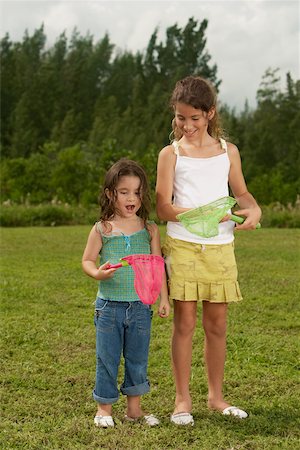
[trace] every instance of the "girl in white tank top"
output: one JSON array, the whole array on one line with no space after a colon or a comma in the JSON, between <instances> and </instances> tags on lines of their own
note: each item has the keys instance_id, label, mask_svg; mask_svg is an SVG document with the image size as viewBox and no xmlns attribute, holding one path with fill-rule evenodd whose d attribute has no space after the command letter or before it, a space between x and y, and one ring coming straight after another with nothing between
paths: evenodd
<instances>
[{"instance_id":1,"label":"girl in white tank top","mask_svg":"<svg viewBox=\"0 0 300 450\"><path fill-rule=\"evenodd\" d=\"M220 137L220 149L223 152L215 156L203 158L199 157L197 158L181 155L180 150L180 145L178 141L173 141L174 152L176 156L176 161L174 173L173 196L173 203L180 207L187 208L185 207L193 208L204 205L218 199L229 195L228 182L228 178L230 166L230 162L227 151L227 144L225 140ZM234 238L233 233L234 223L230 221L223 222L219 224L219 235L209 238L204 238L191 233L179 222L169 221L167 225L167 234L174 238L196 243L209 244L223 244L232 242Z\"/></svg>"},{"instance_id":2,"label":"girl in white tank top","mask_svg":"<svg viewBox=\"0 0 300 450\"><path fill-rule=\"evenodd\" d=\"M209 82L199 77L191 76L177 82L170 103L175 115L172 123L175 139L172 144L162 149L158 159L156 192L157 214L160 219L167 221L167 234L164 251L169 272L169 283L170 297L174 302L174 329L172 341L172 351L173 367L176 389L175 407L170 420L179 425L193 424L192 405L189 389L192 355L192 340L197 318L197 301L202 301L203 308L203 324L205 335L205 358L208 380L208 407L225 415L230 414L242 419L248 416L246 412L225 400L222 392L226 347L226 323L228 303L241 300L233 246L233 229L244 230L254 229L261 216L261 211L252 195L248 192L241 167L241 161L237 147L223 139L218 119L215 91ZM246 217L243 225L234 225L226 216L219 225L219 234L213 238L202 238L185 230L175 217L180 213L211 202L228 195L229 191L228 183L241 209L235 213Z\"/></svg>"}]
</instances>

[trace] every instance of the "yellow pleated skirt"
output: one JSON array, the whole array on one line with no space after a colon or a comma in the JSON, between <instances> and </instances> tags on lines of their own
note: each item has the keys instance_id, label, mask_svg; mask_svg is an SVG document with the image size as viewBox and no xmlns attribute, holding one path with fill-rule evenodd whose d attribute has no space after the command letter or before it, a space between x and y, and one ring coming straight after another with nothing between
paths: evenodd
<instances>
[{"instance_id":1,"label":"yellow pleated skirt","mask_svg":"<svg viewBox=\"0 0 300 450\"><path fill-rule=\"evenodd\" d=\"M237 279L237 268L234 250L234 243L218 245L196 244L172 238L168 235L162 249L166 264L168 277L169 295L171 300L188 301L207 301L215 303L226 303L237 302L243 300Z\"/></svg>"}]
</instances>

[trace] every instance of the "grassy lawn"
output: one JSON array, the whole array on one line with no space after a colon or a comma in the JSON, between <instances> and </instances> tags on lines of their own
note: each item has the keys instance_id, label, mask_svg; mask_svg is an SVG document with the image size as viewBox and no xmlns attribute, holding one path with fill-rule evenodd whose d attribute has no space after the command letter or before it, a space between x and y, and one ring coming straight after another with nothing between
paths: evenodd
<instances>
[{"instance_id":1,"label":"grassy lawn","mask_svg":"<svg viewBox=\"0 0 300 450\"><path fill-rule=\"evenodd\" d=\"M228 349L225 378L225 395L230 401L245 408L251 415L247 420L241 421L209 411L206 407L207 386L203 360L203 333L200 322L201 308L199 304L199 322L194 341L194 353L191 385L195 427L177 427L168 422L174 399L174 388L170 363L170 343L172 319L162 320L154 313L149 368L151 392L144 397L143 404L145 409L158 415L162 421L160 427L151 429L123 421L125 401L122 397L114 407L116 428L108 430L96 429L93 424L95 405L91 395L94 382L95 359L93 313L93 303L96 292L96 282L82 273L80 261L90 226L73 227L1 229L1 393L2 415L0 423L1 449L74 449L162 450L166 449L229 450L252 450L299 449L300 428L299 407L299 247L300 229L265 229L236 235L236 253L238 261L240 282L244 298L242 304L230 306L228 332Z\"/></svg>"}]
</instances>

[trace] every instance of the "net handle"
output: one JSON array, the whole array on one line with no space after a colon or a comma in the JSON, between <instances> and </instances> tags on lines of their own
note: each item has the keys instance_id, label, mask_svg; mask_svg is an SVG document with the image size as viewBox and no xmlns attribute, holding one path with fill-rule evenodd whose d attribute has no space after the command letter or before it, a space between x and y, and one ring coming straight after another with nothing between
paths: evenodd
<instances>
[{"instance_id":1,"label":"net handle","mask_svg":"<svg viewBox=\"0 0 300 450\"><path fill-rule=\"evenodd\" d=\"M238 216L234 214L231 214L230 217L231 220L239 224L243 224L245 220L245 218L241 216ZM259 222L256 226L256 229L260 229L261 228L261 224Z\"/></svg>"},{"instance_id":2,"label":"net handle","mask_svg":"<svg viewBox=\"0 0 300 450\"><path fill-rule=\"evenodd\" d=\"M117 269L125 266L129 266L129 262L125 261L126 260L121 260L121 262L114 264L108 264L110 265L106 268L109 269L113 269L111 268Z\"/></svg>"}]
</instances>

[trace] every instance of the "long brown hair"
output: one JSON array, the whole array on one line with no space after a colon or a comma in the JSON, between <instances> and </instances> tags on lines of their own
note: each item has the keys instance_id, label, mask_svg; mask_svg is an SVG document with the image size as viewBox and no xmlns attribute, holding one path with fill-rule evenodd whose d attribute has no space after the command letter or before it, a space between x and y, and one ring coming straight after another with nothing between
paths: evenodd
<instances>
[{"instance_id":1,"label":"long brown hair","mask_svg":"<svg viewBox=\"0 0 300 450\"><path fill-rule=\"evenodd\" d=\"M206 114L213 108L215 109L215 113L212 119L209 120L208 125L208 133L214 138L218 139L224 135L220 122L220 118L217 109L217 98L216 91L212 84L207 80L198 76L190 76L178 81L176 84L170 99L170 106L174 112L177 103L182 103L193 106L196 109L203 110ZM176 140L179 140L182 136L181 130L176 125L175 117L172 121L172 131L171 135L174 134Z\"/></svg>"},{"instance_id":2,"label":"long brown hair","mask_svg":"<svg viewBox=\"0 0 300 450\"><path fill-rule=\"evenodd\" d=\"M149 186L146 174L143 168L137 162L124 158L122 158L110 167L106 174L101 193L99 197L99 204L101 209L100 216L100 221L105 222L113 219L117 211L115 205L117 197L116 189L121 177L126 176L137 176L140 180L140 185L139 190L141 202L141 206L137 213L138 216L146 222L149 217L151 201L150 200L150 195ZM107 195L108 192L111 195Z\"/></svg>"}]
</instances>

